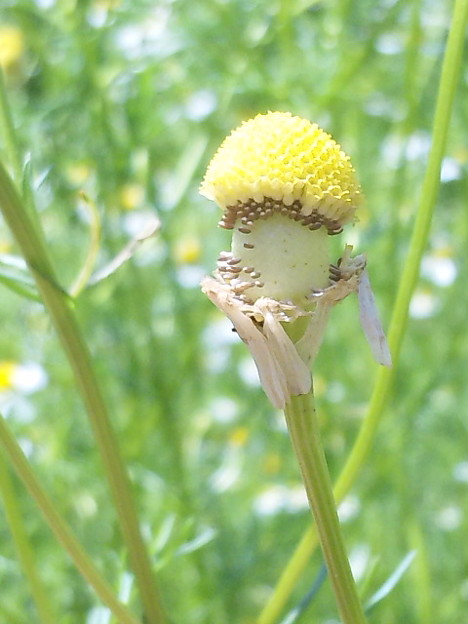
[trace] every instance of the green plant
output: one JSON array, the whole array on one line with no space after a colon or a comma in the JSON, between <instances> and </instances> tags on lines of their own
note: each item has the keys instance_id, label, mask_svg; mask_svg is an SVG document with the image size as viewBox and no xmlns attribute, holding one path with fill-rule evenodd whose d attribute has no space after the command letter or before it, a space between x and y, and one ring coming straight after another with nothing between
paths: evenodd
<instances>
[{"instance_id":1,"label":"green plant","mask_svg":"<svg viewBox=\"0 0 468 624\"><path fill-rule=\"evenodd\" d=\"M356 167L366 200L359 210L360 222L345 235L356 251L366 250L376 297L387 327L397 292L401 312L413 286L419 263L406 256L418 212L418 255L424 245L422 269L411 304L405 339L392 373L379 372L376 386L369 378L373 363L363 344L351 298L335 308L313 372L322 437L332 477L338 477L363 421L359 443L335 489L344 533L364 606L385 595L368 614L369 621L458 624L465 610L464 563L459 551L466 532L466 427L462 416L468 401L464 361L466 352L466 190L466 76L460 76L445 149L443 140L456 79L467 2L428 4L420 0L354 3L203 1L196 4L118 0L39 2L12 0L0 8L0 53L10 113L3 99L0 156L9 178L2 177L3 200L21 203L22 236L32 229L55 270L53 283L29 269L7 224L0 224L0 408L5 417L0 514L0 621L81 623L140 620L143 604L94 435L77 392L77 386L33 276L77 322L93 361L93 372L111 419L114 452L118 449L131 480L133 510L171 622L277 622L288 609L287 621L325 621L335 609L311 527L290 566L284 566L310 519L282 418L268 404L251 369L247 351L199 289L199 279L211 272L217 252L229 243L224 229L214 231L214 208L196 192L214 147L240 121L270 110L287 110L318 123L338 138ZM79 559L82 553L101 593L92 592L41 518L36 504L14 474L14 464L59 530ZM452 12L458 44L450 36L451 61L443 71L443 106L434 117L438 78ZM431 230L425 231L443 154L442 178ZM405 323L402 315L389 334L393 350ZM344 253L337 239L331 242L331 261ZM428 143L435 140L424 186ZM145 237L158 224L157 235Z\"/></svg>"}]
</instances>

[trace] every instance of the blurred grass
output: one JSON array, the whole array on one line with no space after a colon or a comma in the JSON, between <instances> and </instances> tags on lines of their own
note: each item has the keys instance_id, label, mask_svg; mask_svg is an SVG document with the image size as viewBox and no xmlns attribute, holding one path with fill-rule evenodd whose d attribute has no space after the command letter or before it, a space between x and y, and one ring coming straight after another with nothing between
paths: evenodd
<instances>
[{"instance_id":1,"label":"blurred grass","mask_svg":"<svg viewBox=\"0 0 468 624\"><path fill-rule=\"evenodd\" d=\"M81 268L89 241L89 220L80 198L81 189L97 204L103 226L98 268L104 266L155 213L163 224L159 236L145 242L128 265L79 296L75 308L91 349L137 493L137 510L161 581L166 604L175 622L254 622L309 520L297 472L281 417L273 413L256 382L245 350L198 289L199 277L213 270L218 251L229 245L226 233L216 229L217 209L197 195L197 186L213 150L239 120L269 109L289 110L315 120L335 136L354 161L367 198L360 223L343 237L368 253L372 280L385 322L389 319L406 252L428 152L437 81L452 6L451 2L268 2L94 2L9 0L0 10L0 41L6 27L16 32L23 47L12 61L2 58L16 130L32 166L36 202L61 284L71 286ZM420 552L407 575L370 617L370 622L430 622L459 623L468 606L467 568L463 549L468 528L467 463L466 315L467 177L467 80L466 71L456 99L435 219L388 415L381 425L372 456L347 502L346 538L355 561L364 567L378 559L369 593L378 588L412 547ZM98 565L117 588L129 572L97 453L70 373L42 307L2 287L0 361L39 363L49 377L46 386L29 393L15 379L5 384L0 405L35 469ZM318 405L332 475L339 474L366 408L374 366L358 327L356 306L349 301L336 309L315 370ZM20 484L14 483L42 577L64 624L89 621L97 603L54 541ZM0 621L39 622L6 525L0 516ZM335 612L327 584L300 621L323 621ZM290 604L296 604L312 584L322 562L315 555ZM0 252L18 254L8 231L1 227Z\"/></svg>"}]
</instances>

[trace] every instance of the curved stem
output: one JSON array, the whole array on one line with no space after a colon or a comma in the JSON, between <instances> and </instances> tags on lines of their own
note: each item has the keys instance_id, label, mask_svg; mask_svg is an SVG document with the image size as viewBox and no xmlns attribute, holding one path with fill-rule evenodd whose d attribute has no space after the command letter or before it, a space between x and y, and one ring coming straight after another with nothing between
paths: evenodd
<instances>
[{"instance_id":1,"label":"curved stem","mask_svg":"<svg viewBox=\"0 0 468 624\"><path fill-rule=\"evenodd\" d=\"M422 193L403 273L396 299L389 331L389 342L393 363L393 369L381 367L378 372L367 413L357 438L344 467L337 481L334 491L338 503L347 494L370 451L387 399L398 362L404 335L407 326L409 306L419 274L421 259L427 243L432 216L440 183L440 168L445 149L448 130L456 88L460 73L465 31L468 19L468 0L456 0L453 13L453 17L442 68L433 126L433 140L423 183ZM293 589L317 545L316 527L310 526L306 531L286 567L269 601L258 618L258 624L273 624L279 617Z\"/></svg>"},{"instance_id":2,"label":"curved stem","mask_svg":"<svg viewBox=\"0 0 468 624\"><path fill-rule=\"evenodd\" d=\"M405 332L407 327L410 302L417 283L422 257L427 244L433 212L440 184L440 175L441 165L444 154L452 108L461 64L465 29L468 21L468 0L457 0L443 64L434 120L433 140L423 183L421 199L391 320L388 339L394 362L393 368L379 368L368 411L355 444L336 484L335 491L337 499L342 499L348 492L368 454L384 409L399 358Z\"/></svg>"},{"instance_id":3,"label":"curved stem","mask_svg":"<svg viewBox=\"0 0 468 624\"><path fill-rule=\"evenodd\" d=\"M270 598L257 619L257 624L272 624L277 622L298 581L301 577L310 561L311 556L315 550L318 544L318 536L315 525L310 525L305 531L299 543L290 559L282 572Z\"/></svg>"},{"instance_id":4,"label":"curved stem","mask_svg":"<svg viewBox=\"0 0 468 624\"><path fill-rule=\"evenodd\" d=\"M13 121L6 93L3 71L0 67L0 134L3 138L6 153L12 168L14 179L20 184L23 175L20 151L17 144Z\"/></svg>"},{"instance_id":5,"label":"curved stem","mask_svg":"<svg viewBox=\"0 0 468 624\"><path fill-rule=\"evenodd\" d=\"M39 574L34 556L33 548L29 540L12 480L9 469L2 455L0 457L0 495L3 500L6 518L14 541L19 561L30 588L41 624L54 624L57 620L51 605L50 598Z\"/></svg>"},{"instance_id":6,"label":"curved stem","mask_svg":"<svg viewBox=\"0 0 468 624\"><path fill-rule=\"evenodd\" d=\"M48 254L14 186L4 168L0 164L0 204L4 217L10 228L36 281L37 286L54 325L75 376L76 382L89 416L120 522L122 532L139 588L148 624L159 624L165 620L150 560L141 534L135 509L129 476L125 468L111 423L110 416L95 375L91 358L88 348L82 337L67 294L58 286L55 274Z\"/></svg>"},{"instance_id":7,"label":"curved stem","mask_svg":"<svg viewBox=\"0 0 468 624\"><path fill-rule=\"evenodd\" d=\"M132 615L125 605L118 601L113 590L103 578L89 557L74 536L68 526L57 511L53 503L42 488L21 449L6 425L4 418L0 414L0 443L19 477L32 496L54 534L67 552L82 575L93 588L98 596L122 624L139 624L137 619Z\"/></svg>"},{"instance_id":8,"label":"curved stem","mask_svg":"<svg viewBox=\"0 0 468 624\"><path fill-rule=\"evenodd\" d=\"M299 462L307 494L317 529L324 557L343 624L364 624L366 620L357 593L342 537L325 456L320 438L318 422L314 405L313 391L308 394L292 397L285 407L286 420L295 452Z\"/></svg>"},{"instance_id":9,"label":"curved stem","mask_svg":"<svg viewBox=\"0 0 468 624\"><path fill-rule=\"evenodd\" d=\"M82 192L80 195L82 201L88 212L89 218L89 223L90 239L86 255L81 269L73 284L69 289L70 297L77 298L82 291L87 285L95 266L96 260L99 252L101 235L101 225L99 213L95 203Z\"/></svg>"},{"instance_id":10,"label":"curved stem","mask_svg":"<svg viewBox=\"0 0 468 624\"><path fill-rule=\"evenodd\" d=\"M34 198L29 181L30 167L23 167L23 159L14 126L13 118L6 91L3 71L0 66L0 137L3 139L6 155L12 171L12 176L18 187L22 189L25 208L36 230L36 234L40 237L42 244L44 242L42 229L40 227L38 214L35 207Z\"/></svg>"}]
</instances>

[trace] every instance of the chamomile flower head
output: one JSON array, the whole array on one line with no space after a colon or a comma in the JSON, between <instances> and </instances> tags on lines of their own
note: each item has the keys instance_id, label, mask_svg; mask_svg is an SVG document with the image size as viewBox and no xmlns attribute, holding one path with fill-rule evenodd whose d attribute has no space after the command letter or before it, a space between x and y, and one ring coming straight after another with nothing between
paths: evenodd
<instances>
[{"instance_id":1,"label":"chamomile flower head","mask_svg":"<svg viewBox=\"0 0 468 624\"><path fill-rule=\"evenodd\" d=\"M343 225L353 220L360 198L360 190L351 162L335 141L315 124L289 113L269 112L245 122L225 139L209 165L200 190L202 194L218 203L224 212L220 225L233 231L231 251L233 256L220 264L219 269L225 278L250 301L266 296L281 301L302 302L314 290L326 287L329 282L329 261L327 235L340 233Z\"/></svg>"},{"instance_id":2,"label":"chamomile flower head","mask_svg":"<svg viewBox=\"0 0 468 624\"><path fill-rule=\"evenodd\" d=\"M333 138L313 123L289 113L271 112L245 122L225 139L210 163L200 189L203 195L217 202L223 211L220 226L232 231L231 251L221 251L214 277L206 277L202 282L202 290L232 322L239 336L248 345L258 369L260 380L273 405L282 409L291 397L309 392L311 385L310 367L319 349L331 307L353 292L359 292L363 325L378 361L388 365L390 358L384 335L377 315L366 271L366 256L351 257L351 247L347 246L338 266L330 265L328 235L341 233L343 225L353 221L361 198L360 189L350 160ZM293 340L285 330L285 325L300 320L302 335Z\"/></svg>"}]
</instances>

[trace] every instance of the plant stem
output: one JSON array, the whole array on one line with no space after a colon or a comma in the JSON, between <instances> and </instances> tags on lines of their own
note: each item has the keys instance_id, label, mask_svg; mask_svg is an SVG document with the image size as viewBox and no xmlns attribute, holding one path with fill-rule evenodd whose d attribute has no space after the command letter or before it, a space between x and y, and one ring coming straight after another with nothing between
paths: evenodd
<instances>
[{"instance_id":1,"label":"plant stem","mask_svg":"<svg viewBox=\"0 0 468 624\"><path fill-rule=\"evenodd\" d=\"M318 537L315 524L311 524L305 531L293 554L282 572L270 598L262 610L257 620L257 624L273 624L278 621L281 614L299 579L309 563L313 553L318 544Z\"/></svg>"},{"instance_id":2,"label":"plant stem","mask_svg":"<svg viewBox=\"0 0 468 624\"><path fill-rule=\"evenodd\" d=\"M366 620L357 593L342 537L325 456L320 438L318 421L314 405L313 390L307 395L292 397L285 407L285 415L292 442L300 467L311 509L316 523L321 545L343 624L364 624Z\"/></svg>"},{"instance_id":3,"label":"plant stem","mask_svg":"<svg viewBox=\"0 0 468 624\"><path fill-rule=\"evenodd\" d=\"M100 247L101 231L101 225L99 213L95 203L82 192L81 197L83 204L87 208L89 219L89 225L90 239L88 249L81 269L74 282L69 289L70 296L76 299L87 285L95 266Z\"/></svg>"},{"instance_id":4,"label":"plant stem","mask_svg":"<svg viewBox=\"0 0 468 624\"><path fill-rule=\"evenodd\" d=\"M33 548L29 540L12 480L9 468L0 454L0 494L3 500L6 518L11 532L21 566L30 588L41 624L53 624L58 620L52 609L50 598L39 574L34 556Z\"/></svg>"},{"instance_id":5,"label":"plant stem","mask_svg":"<svg viewBox=\"0 0 468 624\"><path fill-rule=\"evenodd\" d=\"M67 552L80 572L103 602L122 624L140 624L137 620L123 604L116 598L113 590L103 578L56 509L53 503L42 488L21 449L8 428L2 415L0 415L0 442L18 476L32 496L54 534Z\"/></svg>"},{"instance_id":6,"label":"plant stem","mask_svg":"<svg viewBox=\"0 0 468 624\"><path fill-rule=\"evenodd\" d=\"M34 199L29 182L30 167L23 167L23 162L22 155L15 130L12 113L9 104L2 67L0 67L0 136L3 140L6 156L11 167L13 180L22 191L24 204L30 218L42 243L44 242L42 229L40 227L38 214L34 203Z\"/></svg>"},{"instance_id":7,"label":"plant stem","mask_svg":"<svg viewBox=\"0 0 468 624\"><path fill-rule=\"evenodd\" d=\"M13 121L6 92L4 78L2 69L0 67L0 135L3 139L5 150L12 168L14 179L20 184L23 172L19 148L17 144Z\"/></svg>"},{"instance_id":8,"label":"plant stem","mask_svg":"<svg viewBox=\"0 0 468 624\"><path fill-rule=\"evenodd\" d=\"M121 528L140 591L148 624L159 624L165 621L150 561L138 524L130 483L111 424L110 417L94 372L90 354L86 344L83 340L67 294L57 284L56 276L47 252L15 188L3 166L0 163L0 204L4 217L12 232L35 279L39 291L52 320L75 376L76 382L89 416L119 518Z\"/></svg>"},{"instance_id":9,"label":"plant stem","mask_svg":"<svg viewBox=\"0 0 468 624\"><path fill-rule=\"evenodd\" d=\"M389 330L389 344L392 355L393 365L392 369L380 367L377 375L367 413L356 440L334 488L335 497L338 502L346 496L369 453L383 413L397 366L404 335L407 327L409 305L418 277L423 252L426 247L434 208L440 183L440 170L445 148L457 82L459 78L466 26L468 19L468 0L456 0L454 7L452 23L444 57L433 125L433 140L423 183L421 198L410 243L406 261L396 299ZM273 624L278 618L317 544L317 536L315 526L310 526L306 531L282 574L270 600L258 618L258 624Z\"/></svg>"}]
</instances>

